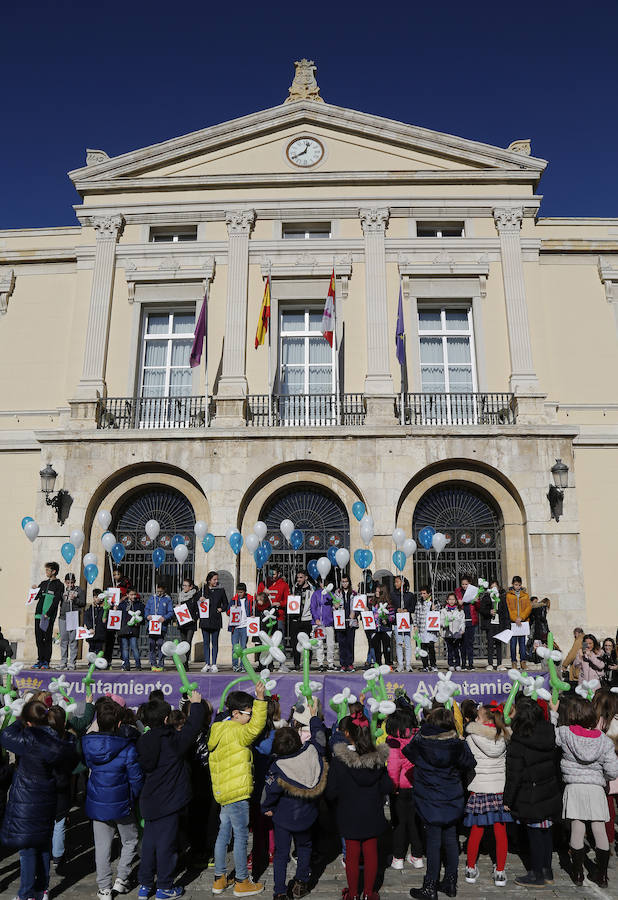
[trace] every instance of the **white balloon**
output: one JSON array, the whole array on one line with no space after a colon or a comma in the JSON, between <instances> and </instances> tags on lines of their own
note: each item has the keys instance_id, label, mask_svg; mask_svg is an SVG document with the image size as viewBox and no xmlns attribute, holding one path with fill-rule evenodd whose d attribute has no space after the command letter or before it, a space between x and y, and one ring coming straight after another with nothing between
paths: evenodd
<instances>
[{"instance_id":1,"label":"white balloon","mask_svg":"<svg viewBox=\"0 0 618 900\"><path fill-rule=\"evenodd\" d=\"M280 529L285 538L289 541L290 536L294 529L294 523L289 519L284 519L280 524Z\"/></svg>"},{"instance_id":2,"label":"white balloon","mask_svg":"<svg viewBox=\"0 0 618 900\"><path fill-rule=\"evenodd\" d=\"M75 547L77 550L82 545L85 538L84 532L79 529L73 529L70 534L70 541Z\"/></svg>"},{"instance_id":3,"label":"white balloon","mask_svg":"<svg viewBox=\"0 0 618 900\"><path fill-rule=\"evenodd\" d=\"M260 543L259 539L255 533L250 533L245 540L245 546L250 553L254 553L258 547Z\"/></svg>"},{"instance_id":4,"label":"white balloon","mask_svg":"<svg viewBox=\"0 0 618 900\"><path fill-rule=\"evenodd\" d=\"M160 530L160 526L157 520L152 519L147 522L145 526L145 530L147 535L151 540L155 540L159 534Z\"/></svg>"},{"instance_id":5,"label":"white balloon","mask_svg":"<svg viewBox=\"0 0 618 900\"><path fill-rule=\"evenodd\" d=\"M203 520L199 520L195 522L194 528L194 532L198 540L202 541L205 536L208 532L208 526Z\"/></svg>"},{"instance_id":6,"label":"white balloon","mask_svg":"<svg viewBox=\"0 0 618 900\"><path fill-rule=\"evenodd\" d=\"M96 554L89 552L83 558L82 562L84 569L89 565L97 565L97 558Z\"/></svg>"},{"instance_id":7,"label":"white balloon","mask_svg":"<svg viewBox=\"0 0 618 900\"><path fill-rule=\"evenodd\" d=\"M235 527L229 527L226 532L226 539L229 543L230 536L235 533L239 533L239 529Z\"/></svg>"},{"instance_id":8,"label":"white balloon","mask_svg":"<svg viewBox=\"0 0 618 900\"><path fill-rule=\"evenodd\" d=\"M403 542L402 549L407 559L416 552L417 547L416 543L413 538L408 538Z\"/></svg>"},{"instance_id":9,"label":"white balloon","mask_svg":"<svg viewBox=\"0 0 618 900\"><path fill-rule=\"evenodd\" d=\"M257 535L259 540L262 541L266 536L267 532L267 528L266 524L262 521L257 521L254 526L253 532Z\"/></svg>"},{"instance_id":10,"label":"white balloon","mask_svg":"<svg viewBox=\"0 0 618 900\"><path fill-rule=\"evenodd\" d=\"M444 549L447 543L446 537L443 533L437 532L433 535L432 542L433 549L438 553L441 553Z\"/></svg>"},{"instance_id":11,"label":"white balloon","mask_svg":"<svg viewBox=\"0 0 618 900\"><path fill-rule=\"evenodd\" d=\"M178 544L174 549L174 555L177 562L181 564L185 562L187 558L189 551L186 544Z\"/></svg>"},{"instance_id":12,"label":"white balloon","mask_svg":"<svg viewBox=\"0 0 618 900\"><path fill-rule=\"evenodd\" d=\"M349 551L345 548L339 548L336 552L335 557L337 566L342 569L347 565L350 559L350 555Z\"/></svg>"},{"instance_id":13,"label":"white balloon","mask_svg":"<svg viewBox=\"0 0 618 900\"><path fill-rule=\"evenodd\" d=\"M374 526L368 521L362 521L360 528L360 532L361 538L365 544L369 544L373 538L374 534Z\"/></svg>"},{"instance_id":14,"label":"white balloon","mask_svg":"<svg viewBox=\"0 0 618 900\"><path fill-rule=\"evenodd\" d=\"M319 572L322 578L326 577L330 571L332 567L330 560L326 557L320 557L317 561L316 565Z\"/></svg>"},{"instance_id":15,"label":"white balloon","mask_svg":"<svg viewBox=\"0 0 618 900\"><path fill-rule=\"evenodd\" d=\"M394 542L397 549L400 549L403 545L406 538L404 530L402 528L396 527L392 533L392 537Z\"/></svg>"},{"instance_id":16,"label":"white balloon","mask_svg":"<svg viewBox=\"0 0 618 900\"><path fill-rule=\"evenodd\" d=\"M100 510L97 515L97 520L103 530L107 530L112 521L112 517L110 512L106 510Z\"/></svg>"},{"instance_id":17,"label":"white balloon","mask_svg":"<svg viewBox=\"0 0 618 900\"><path fill-rule=\"evenodd\" d=\"M30 541L33 542L35 541L39 533L39 524L35 521L29 521L24 527L24 532Z\"/></svg>"},{"instance_id":18,"label":"white balloon","mask_svg":"<svg viewBox=\"0 0 618 900\"><path fill-rule=\"evenodd\" d=\"M116 538L114 534L110 532L106 532L102 537L101 541L104 548L107 552L111 552L112 547L116 544Z\"/></svg>"}]
</instances>

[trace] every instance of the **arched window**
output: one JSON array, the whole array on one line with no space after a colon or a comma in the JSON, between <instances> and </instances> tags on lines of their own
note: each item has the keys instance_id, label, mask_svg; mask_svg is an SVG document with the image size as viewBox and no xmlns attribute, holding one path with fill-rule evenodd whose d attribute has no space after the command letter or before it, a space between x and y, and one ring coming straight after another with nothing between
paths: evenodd
<instances>
[{"instance_id":1,"label":"arched window","mask_svg":"<svg viewBox=\"0 0 618 900\"><path fill-rule=\"evenodd\" d=\"M435 593L438 598L445 599L447 593L458 587L461 576L466 576L475 583L480 576L490 581L494 578L502 580L502 524L497 510L492 503L472 487L460 484L451 484L433 488L423 495L416 507L413 518L413 536L418 545L414 560L415 590L431 583L430 568L436 561L435 551L425 551L418 541L418 534L423 527L430 526L447 536L446 549L438 556L435 574Z\"/></svg>"}]
</instances>

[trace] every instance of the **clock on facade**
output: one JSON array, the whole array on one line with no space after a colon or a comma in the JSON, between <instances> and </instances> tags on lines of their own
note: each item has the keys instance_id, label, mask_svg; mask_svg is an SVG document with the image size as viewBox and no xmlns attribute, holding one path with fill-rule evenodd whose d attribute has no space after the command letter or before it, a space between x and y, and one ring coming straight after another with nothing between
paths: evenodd
<instances>
[{"instance_id":1,"label":"clock on facade","mask_svg":"<svg viewBox=\"0 0 618 900\"><path fill-rule=\"evenodd\" d=\"M294 139L288 146L286 152L287 158L292 164L303 167L310 167L320 162L324 155L324 147L321 142L316 139L307 137Z\"/></svg>"}]
</instances>

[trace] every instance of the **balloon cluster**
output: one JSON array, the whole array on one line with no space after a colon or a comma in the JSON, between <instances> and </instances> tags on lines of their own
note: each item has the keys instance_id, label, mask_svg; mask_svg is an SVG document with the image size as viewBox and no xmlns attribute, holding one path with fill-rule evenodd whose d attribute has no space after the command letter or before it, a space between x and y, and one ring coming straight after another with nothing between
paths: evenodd
<instances>
[{"instance_id":1,"label":"balloon cluster","mask_svg":"<svg viewBox=\"0 0 618 900\"><path fill-rule=\"evenodd\" d=\"M539 657L547 660L549 674L550 684L552 688L552 701L555 705L558 701L560 692L565 692L570 690L570 684L561 680L556 669L556 664L562 661L563 655L560 650L554 650L554 640L553 633L549 631L546 648L542 646L537 648L536 652Z\"/></svg>"},{"instance_id":2,"label":"balloon cluster","mask_svg":"<svg viewBox=\"0 0 618 900\"><path fill-rule=\"evenodd\" d=\"M39 535L39 525L31 516L25 516L21 522L21 526L28 539L33 543Z\"/></svg>"},{"instance_id":3,"label":"balloon cluster","mask_svg":"<svg viewBox=\"0 0 618 900\"><path fill-rule=\"evenodd\" d=\"M419 718L422 709L432 709L432 702L428 695L417 691L412 697L412 699L415 704L414 712L416 717Z\"/></svg>"},{"instance_id":4,"label":"balloon cluster","mask_svg":"<svg viewBox=\"0 0 618 900\"><path fill-rule=\"evenodd\" d=\"M511 718L510 714L517 694L521 689L525 695L530 697L534 700L539 698L549 701L553 695L543 687L544 681L542 676L533 677L527 675L525 671L520 671L516 669L511 669L507 674L512 683L509 695L504 705L503 712L504 720L508 726L511 722Z\"/></svg>"},{"instance_id":5,"label":"balloon cluster","mask_svg":"<svg viewBox=\"0 0 618 900\"><path fill-rule=\"evenodd\" d=\"M411 538L407 538L404 530L397 526L392 533L392 538L395 545L396 549L392 557L393 563L398 571L403 571L407 560L410 557L416 552L417 546L415 541Z\"/></svg>"},{"instance_id":6,"label":"balloon cluster","mask_svg":"<svg viewBox=\"0 0 618 900\"><path fill-rule=\"evenodd\" d=\"M338 723L349 714L349 705L356 702L357 698L351 691L349 687L344 687L342 691L332 696L329 702L329 704L337 716L337 721Z\"/></svg>"},{"instance_id":7,"label":"balloon cluster","mask_svg":"<svg viewBox=\"0 0 618 900\"><path fill-rule=\"evenodd\" d=\"M253 532L248 535L245 540L245 545L248 551L253 554L255 563L258 569L262 569L272 554L272 544L266 539L267 530L267 526L263 521L259 520L254 525ZM242 545L242 538L237 529L228 529L227 537L231 544L231 536L235 533L239 533L240 542L238 551Z\"/></svg>"},{"instance_id":8,"label":"balloon cluster","mask_svg":"<svg viewBox=\"0 0 618 900\"><path fill-rule=\"evenodd\" d=\"M66 714L74 712L77 707L77 703L67 694L68 684L66 677L62 674L57 675L49 684L49 691L52 693L54 702L63 708Z\"/></svg>"},{"instance_id":9,"label":"balloon cluster","mask_svg":"<svg viewBox=\"0 0 618 900\"><path fill-rule=\"evenodd\" d=\"M453 703L453 698L457 695L462 693L457 684L451 680L452 673L449 670L447 673L439 672L438 677L439 681L435 693L434 697L437 702L444 705L448 709L452 709Z\"/></svg>"},{"instance_id":10,"label":"balloon cluster","mask_svg":"<svg viewBox=\"0 0 618 900\"><path fill-rule=\"evenodd\" d=\"M442 552L448 542L447 537L430 526L426 526L419 531L419 541L425 550L429 550L433 549L438 554Z\"/></svg>"},{"instance_id":11,"label":"balloon cluster","mask_svg":"<svg viewBox=\"0 0 618 900\"><path fill-rule=\"evenodd\" d=\"M302 546L304 541L304 537L303 533L300 529L296 529L293 522L289 519L284 519L280 524L280 530L291 547L295 551L299 550Z\"/></svg>"}]
</instances>

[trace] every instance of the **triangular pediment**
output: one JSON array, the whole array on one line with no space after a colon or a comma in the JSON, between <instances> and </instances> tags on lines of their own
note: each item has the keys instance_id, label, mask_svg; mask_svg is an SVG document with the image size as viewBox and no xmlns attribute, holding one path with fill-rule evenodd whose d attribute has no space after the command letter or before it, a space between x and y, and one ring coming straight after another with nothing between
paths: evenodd
<instances>
[{"instance_id":1,"label":"triangular pediment","mask_svg":"<svg viewBox=\"0 0 618 900\"><path fill-rule=\"evenodd\" d=\"M248 177L280 173L285 178L317 176L336 178L338 173L436 173L448 179L449 174L493 171L496 176L517 170L524 180L537 181L546 165L546 161L508 150L376 116L322 103L300 101L271 108L109 159L94 158L94 163L68 173L80 192L128 183L145 185L164 179L177 183L221 176ZM286 150L292 140L300 136L313 136L324 145L325 151L322 161L312 169L295 169L286 157Z\"/></svg>"}]
</instances>

